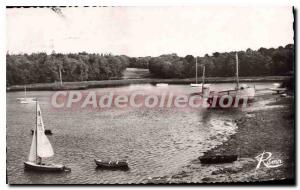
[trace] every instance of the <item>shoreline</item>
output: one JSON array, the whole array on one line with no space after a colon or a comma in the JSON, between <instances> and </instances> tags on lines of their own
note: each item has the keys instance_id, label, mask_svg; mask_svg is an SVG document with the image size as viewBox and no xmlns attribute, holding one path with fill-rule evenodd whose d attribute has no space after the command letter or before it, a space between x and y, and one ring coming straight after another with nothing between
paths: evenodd
<instances>
[{"instance_id":1,"label":"shoreline","mask_svg":"<svg viewBox=\"0 0 300 190\"><path fill-rule=\"evenodd\" d=\"M82 90L94 88L103 88L112 87L127 86L133 84L154 84L158 83L179 84L190 84L195 82L195 78L181 79L167 79L145 78L139 79L130 79L114 80L92 81L70 82L63 82L63 87L58 83L42 83L23 85L14 85L6 87L6 92L20 91L24 91L25 85L27 91L45 91L68 90ZM262 77L240 77L239 80L241 82L251 83L252 82L282 82L286 80L291 78L291 76L266 76ZM205 79L205 83L229 83L236 82L235 77L209 77ZM198 82L201 83L201 81Z\"/></svg>"},{"instance_id":2,"label":"shoreline","mask_svg":"<svg viewBox=\"0 0 300 190\"><path fill-rule=\"evenodd\" d=\"M273 98L277 101L265 105L263 109L249 111L238 113L236 122L238 126L236 133L230 136L228 140L222 144L208 151L204 152L203 156L230 155L238 155L237 161L221 164L201 164L200 160L196 158L178 171L169 175L160 177L156 177L148 181L148 183L160 184L169 183L222 183L245 182L268 182L276 180L286 180L291 184L295 184L295 130L294 109L293 105L294 101L294 97L284 98L277 95L271 95L268 97L263 97L262 100ZM272 158L281 160L284 164L276 168L268 168L263 165L257 170L258 161L254 158L264 152L272 152Z\"/></svg>"}]
</instances>

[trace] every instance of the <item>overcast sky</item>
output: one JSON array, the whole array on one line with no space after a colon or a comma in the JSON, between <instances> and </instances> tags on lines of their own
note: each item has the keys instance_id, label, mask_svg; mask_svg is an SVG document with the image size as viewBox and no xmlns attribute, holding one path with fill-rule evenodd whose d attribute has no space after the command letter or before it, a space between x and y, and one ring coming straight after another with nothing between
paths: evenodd
<instances>
[{"instance_id":1,"label":"overcast sky","mask_svg":"<svg viewBox=\"0 0 300 190\"><path fill-rule=\"evenodd\" d=\"M21 53L44 52L51 53L52 51L65 53L74 52L104 53L123 54L131 56L156 56L169 53L176 53L181 56L189 54L202 56L207 53L241 50L253 49L283 46L293 42L293 18L292 7L262 7L258 8L250 7L106 7L101 8L61 8L62 15L55 12L50 9L7 9L7 50L11 53Z\"/></svg>"}]
</instances>

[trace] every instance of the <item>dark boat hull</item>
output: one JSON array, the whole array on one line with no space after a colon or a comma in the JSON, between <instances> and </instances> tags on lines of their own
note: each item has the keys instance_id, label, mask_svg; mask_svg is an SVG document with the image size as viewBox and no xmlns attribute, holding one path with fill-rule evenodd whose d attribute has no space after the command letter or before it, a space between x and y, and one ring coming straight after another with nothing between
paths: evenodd
<instances>
[{"instance_id":1,"label":"dark boat hull","mask_svg":"<svg viewBox=\"0 0 300 190\"><path fill-rule=\"evenodd\" d=\"M226 163L230 163L236 161L238 156L236 155L225 155L221 156L213 156L199 157L199 159L202 165L203 164L215 164Z\"/></svg>"},{"instance_id":2,"label":"dark boat hull","mask_svg":"<svg viewBox=\"0 0 300 190\"><path fill-rule=\"evenodd\" d=\"M37 171L42 172L60 172L65 171L65 166L61 165L40 165L30 162L24 162L25 170Z\"/></svg>"},{"instance_id":3,"label":"dark boat hull","mask_svg":"<svg viewBox=\"0 0 300 190\"><path fill-rule=\"evenodd\" d=\"M94 160L98 168L109 169L129 169L128 162L126 161L108 161L96 160L96 159Z\"/></svg>"}]
</instances>

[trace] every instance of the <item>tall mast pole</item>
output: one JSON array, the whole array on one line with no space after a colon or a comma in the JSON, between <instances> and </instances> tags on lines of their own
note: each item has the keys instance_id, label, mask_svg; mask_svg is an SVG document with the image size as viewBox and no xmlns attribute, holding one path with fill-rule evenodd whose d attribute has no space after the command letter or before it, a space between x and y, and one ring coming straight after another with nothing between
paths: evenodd
<instances>
[{"instance_id":1,"label":"tall mast pole","mask_svg":"<svg viewBox=\"0 0 300 190\"><path fill-rule=\"evenodd\" d=\"M198 78L197 80L198 74L198 69L197 56L196 57L196 78L195 76L196 80L196 85L198 82Z\"/></svg>"},{"instance_id":2,"label":"tall mast pole","mask_svg":"<svg viewBox=\"0 0 300 190\"><path fill-rule=\"evenodd\" d=\"M59 65L59 72L60 82L61 87L62 85L62 78L61 67Z\"/></svg>"},{"instance_id":3,"label":"tall mast pole","mask_svg":"<svg viewBox=\"0 0 300 190\"><path fill-rule=\"evenodd\" d=\"M238 58L238 54L236 51L236 81L237 89L239 89L239 65Z\"/></svg>"},{"instance_id":4,"label":"tall mast pole","mask_svg":"<svg viewBox=\"0 0 300 190\"><path fill-rule=\"evenodd\" d=\"M24 86L25 94L25 98L27 98L26 85Z\"/></svg>"},{"instance_id":5,"label":"tall mast pole","mask_svg":"<svg viewBox=\"0 0 300 190\"><path fill-rule=\"evenodd\" d=\"M38 151L38 142L37 138L38 140L37 131L37 122L38 118L37 113L37 106L38 102L36 98L36 127L35 131L36 139L36 163L37 165L38 156L37 151L38 153L37 149Z\"/></svg>"},{"instance_id":6,"label":"tall mast pole","mask_svg":"<svg viewBox=\"0 0 300 190\"><path fill-rule=\"evenodd\" d=\"M205 64L203 67L202 81L202 93L203 93L205 81Z\"/></svg>"}]
</instances>

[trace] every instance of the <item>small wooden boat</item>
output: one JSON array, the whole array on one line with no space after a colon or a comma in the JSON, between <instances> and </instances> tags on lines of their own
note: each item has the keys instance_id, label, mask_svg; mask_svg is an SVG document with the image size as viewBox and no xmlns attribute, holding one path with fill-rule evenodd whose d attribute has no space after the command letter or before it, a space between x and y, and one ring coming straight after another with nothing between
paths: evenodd
<instances>
[{"instance_id":1,"label":"small wooden boat","mask_svg":"<svg viewBox=\"0 0 300 190\"><path fill-rule=\"evenodd\" d=\"M237 155L217 155L215 156L211 156L199 157L199 159L201 162L201 164L216 164L225 163L229 163L233 162L237 160Z\"/></svg>"},{"instance_id":2,"label":"small wooden boat","mask_svg":"<svg viewBox=\"0 0 300 190\"><path fill-rule=\"evenodd\" d=\"M63 165L59 164L46 164L42 162L42 158L45 158L50 157L54 155L54 152L51 144L49 140L45 134L44 124L43 122L42 115L40 107L38 103L38 101L36 101L36 127L33 133L32 141L28 159L28 161L24 162L24 166L25 170L28 170L44 172L55 172L68 171L72 170L68 168Z\"/></svg>"},{"instance_id":3,"label":"small wooden boat","mask_svg":"<svg viewBox=\"0 0 300 190\"><path fill-rule=\"evenodd\" d=\"M109 169L129 169L128 162L127 160L113 161L105 161L94 159L96 160L94 160L98 168Z\"/></svg>"}]
</instances>

